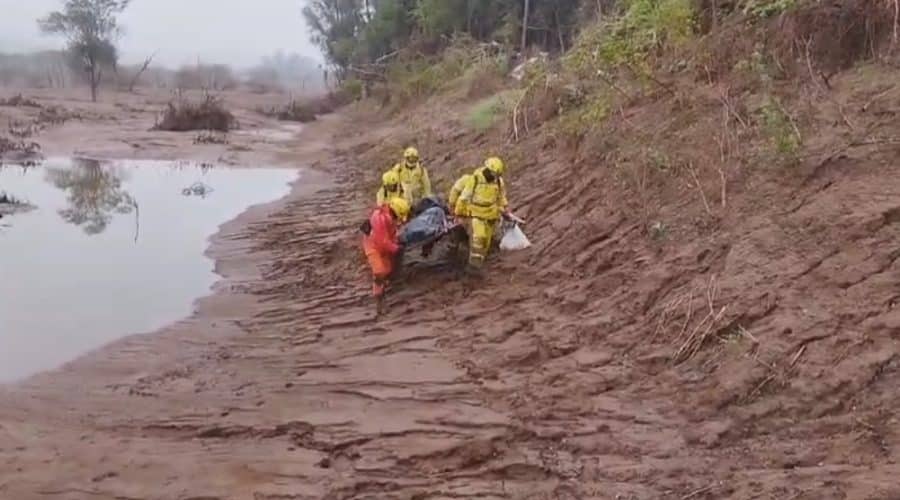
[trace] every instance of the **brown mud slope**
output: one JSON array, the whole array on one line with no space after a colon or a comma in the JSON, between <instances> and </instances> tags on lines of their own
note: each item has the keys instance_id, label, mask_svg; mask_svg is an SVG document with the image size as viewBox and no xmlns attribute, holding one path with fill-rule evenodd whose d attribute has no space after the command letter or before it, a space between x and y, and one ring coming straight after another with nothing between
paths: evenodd
<instances>
[{"instance_id":1,"label":"brown mud slope","mask_svg":"<svg viewBox=\"0 0 900 500\"><path fill-rule=\"evenodd\" d=\"M724 198L714 169L679 176L667 169L637 177L645 191L632 191L611 158L582 149L566 149L549 134L536 134L518 145L511 157L511 198L536 246L493 260L483 281L460 279L445 268L410 267L390 298L388 316L375 322L354 229L371 201L373 180L401 146L414 139L427 155L439 184L447 188L456 171L490 152L495 137L465 133L453 109L422 110L416 131L362 117L316 125L323 150L306 156L334 174L334 185L309 195L296 190L288 200L224 229L216 254L227 279L200 307L200 315L159 334L128 339L0 394L0 498L347 499L351 498L672 499L890 499L900 497L896 460L900 371L897 346L900 288L900 178L896 175L899 93L891 87L896 71L864 68L831 79L834 92L802 120L808 151L793 168L742 163L724 175ZM657 133L660 147L703 149L703 135L719 123L722 106L699 88L694 100L635 105L617 125Z\"/></svg>"}]
</instances>

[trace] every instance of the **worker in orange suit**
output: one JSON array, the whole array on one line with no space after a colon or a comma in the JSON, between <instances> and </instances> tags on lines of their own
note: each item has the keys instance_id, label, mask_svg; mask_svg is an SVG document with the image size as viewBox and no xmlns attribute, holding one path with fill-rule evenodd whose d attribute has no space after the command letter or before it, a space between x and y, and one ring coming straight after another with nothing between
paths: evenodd
<instances>
[{"instance_id":1,"label":"worker in orange suit","mask_svg":"<svg viewBox=\"0 0 900 500\"><path fill-rule=\"evenodd\" d=\"M377 312L380 316L383 312L385 290L390 276L394 270L396 259L402 251L402 246L398 241L398 227L408 219L410 212L410 204L402 197L392 197L386 202L374 209L363 229L364 235L362 245L373 276L373 285L372 292L376 302Z\"/></svg>"}]
</instances>

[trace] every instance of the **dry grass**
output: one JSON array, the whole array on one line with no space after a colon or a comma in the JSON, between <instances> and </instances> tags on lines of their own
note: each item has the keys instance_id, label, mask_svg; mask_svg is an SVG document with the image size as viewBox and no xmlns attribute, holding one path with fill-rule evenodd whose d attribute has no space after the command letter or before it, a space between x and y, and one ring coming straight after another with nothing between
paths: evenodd
<instances>
[{"instance_id":1,"label":"dry grass","mask_svg":"<svg viewBox=\"0 0 900 500\"><path fill-rule=\"evenodd\" d=\"M20 94L6 99L0 99L0 106L19 107L26 107L41 108L42 106L37 102L31 99L24 97Z\"/></svg>"},{"instance_id":2,"label":"dry grass","mask_svg":"<svg viewBox=\"0 0 900 500\"><path fill-rule=\"evenodd\" d=\"M40 155L41 147L38 143L32 141L18 140L10 139L0 135L0 158L7 158L18 159L33 158Z\"/></svg>"},{"instance_id":3,"label":"dry grass","mask_svg":"<svg viewBox=\"0 0 900 500\"><path fill-rule=\"evenodd\" d=\"M260 113L266 116L272 117L282 121L291 121L305 123L311 122L316 120L316 108L321 107L312 102L300 102L292 99L287 105L280 108L276 107L266 109L266 108L258 109Z\"/></svg>"}]
</instances>

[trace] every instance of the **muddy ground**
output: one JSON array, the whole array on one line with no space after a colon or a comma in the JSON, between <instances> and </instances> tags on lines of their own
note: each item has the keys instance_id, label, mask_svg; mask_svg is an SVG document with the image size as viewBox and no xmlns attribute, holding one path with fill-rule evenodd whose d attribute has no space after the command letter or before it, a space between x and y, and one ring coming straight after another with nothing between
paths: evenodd
<instances>
[{"instance_id":1,"label":"muddy ground","mask_svg":"<svg viewBox=\"0 0 900 500\"><path fill-rule=\"evenodd\" d=\"M694 224L697 196L662 199L672 212L667 240L649 238L645 220L616 204L615 185L603 178L598 164L561 158L559 147L540 138L525 143L510 182L514 207L529 220L534 249L493 260L484 279L461 278L444 267L411 266L393 291L386 318L375 320L354 230L371 199L370 184L391 152L410 139L423 144L438 184L446 187L458 168L475 160L486 145L478 134L462 134L446 116L422 116L430 125L415 131L347 111L314 124L287 143L247 152L277 162L314 166L321 178L299 183L285 200L251 210L222 228L209 250L224 278L194 316L160 332L124 339L54 371L0 390L0 498L257 499L382 498L643 499L900 499L896 461L898 388L897 316L900 183L893 170L896 149L849 149L787 175L756 175L751 189L729 190L728 211ZM149 112L112 123L87 120L74 132L44 132L45 149L67 154L86 142L99 153L181 157L225 155L224 147L194 147L189 137L145 132ZM141 149L116 139L119 135L168 145ZM875 92L854 97L862 104Z\"/></svg>"}]
</instances>

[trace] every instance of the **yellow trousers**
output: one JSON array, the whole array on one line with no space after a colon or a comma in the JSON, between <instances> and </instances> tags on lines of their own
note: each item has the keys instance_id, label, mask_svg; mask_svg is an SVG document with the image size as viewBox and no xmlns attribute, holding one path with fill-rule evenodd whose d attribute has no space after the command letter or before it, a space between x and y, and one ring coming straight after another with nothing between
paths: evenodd
<instances>
[{"instance_id":1,"label":"yellow trousers","mask_svg":"<svg viewBox=\"0 0 900 500\"><path fill-rule=\"evenodd\" d=\"M495 232L499 222L498 220L488 220L477 218L470 218L470 225L469 264L474 267L481 267L485 260L489 252Z\"/></svg>"}]
</instances>

